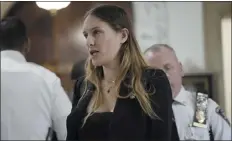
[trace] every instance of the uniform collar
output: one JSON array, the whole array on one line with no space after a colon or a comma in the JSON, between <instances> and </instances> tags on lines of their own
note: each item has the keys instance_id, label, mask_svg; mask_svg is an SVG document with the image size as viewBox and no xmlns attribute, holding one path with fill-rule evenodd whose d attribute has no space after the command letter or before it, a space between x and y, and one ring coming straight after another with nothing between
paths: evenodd
<instances>
[{"instance_id":1,"label":"uniform collar","mask_svg":"<svg viewBox=\"0 0 232 141\"><path fill-rule=\"evenodd\" d=\"M180 91L178 95L174 98L174 102L184 105L186 105L186 104L188 100L188 93L190 92L186 91L186 89L182 86Z\"/></svg>"},{"instance_id":2,"label":"uniform collar","mask_svg":"<svg viewBox=\"0 0 232 141\"><path fill-rule=\"evenodd\" d=\"M26 62L26 60L22 53L18 52L20 51L8 50L4 50L6 51L1 51L1 59L6 58L8 58L18 62Z\"/></svg>"}]
</instances>

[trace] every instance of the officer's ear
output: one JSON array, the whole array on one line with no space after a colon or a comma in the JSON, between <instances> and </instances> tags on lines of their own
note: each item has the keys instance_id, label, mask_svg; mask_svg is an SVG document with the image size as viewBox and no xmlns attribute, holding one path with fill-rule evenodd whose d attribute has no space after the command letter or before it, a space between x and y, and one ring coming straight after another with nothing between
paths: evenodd
<instances>
[{"instance_id":1,"label":"officer's ear","mask_svg":"<svg viewBox=\"0 0 232 141\"><path fill-rule=\"evenodd\" d=\"M24 42L23 47L22 53L25 55L27 55L30 51L31 47L31 43L29 38L26 38L28 39Z\"/></svg>"},{"instance_id":2,"label":"officer's ear","mask_svg":"<svg viewBox=\"0 0 232 141\"><path fill-rule=\"evenodd\" d=\"M179 62L180 70L182 78L184 76L184 72L183 67L181 62Z\"/></svg>"}]
</instances>

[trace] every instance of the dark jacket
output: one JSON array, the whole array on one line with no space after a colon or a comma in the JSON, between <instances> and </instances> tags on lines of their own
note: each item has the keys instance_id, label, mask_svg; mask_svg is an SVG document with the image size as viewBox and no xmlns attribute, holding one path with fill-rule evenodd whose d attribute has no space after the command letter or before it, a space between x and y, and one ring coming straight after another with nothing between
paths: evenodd
<instances>
[{"instance_id":1,"label":"dark jacket","mask_svg":"<svg viewBox=\"0 0 232 141\"><path fill-rule=\"evenodd\" d=\"M155 112L161 119L152 119L143 113L140 105L136 98L132 99L130 98L124 99L118 98L115 107L113 117L111 120L111 125L109 130L110 134L110 141L171 141L172 123L172 95L170 85L165 73L161 70L156 69L144 69L142 76L142 83L145 89L149 93L154 93L150 95L152 107ZM80 99L80 86L81 82L78 82L75 91L75 98L74 102L73 106L75 106L70 114L67 119L67 140L78 140L78 130L81 128L83 119L86 113L86 109L91 99L94 90L94 86L88 82L87 90ZM121 86L120 91L120 95L124 96L130 93L131 89L126 84L130 83L131 77L128 72Z\"/></svg>"}]
</instances>

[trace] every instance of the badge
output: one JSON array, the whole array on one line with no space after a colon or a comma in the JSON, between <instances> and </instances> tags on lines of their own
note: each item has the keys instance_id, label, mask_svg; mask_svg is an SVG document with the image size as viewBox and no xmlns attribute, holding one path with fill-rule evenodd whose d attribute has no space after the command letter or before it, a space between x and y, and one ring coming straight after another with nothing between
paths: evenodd
<instances>
[{"instance_id":1,"label":"badge","mask_svg":"<svg viewBox=\"0 0 232 141\"><path fill-rule=\"evenodd\" d=\"M199 111L199 109L196 113L196 118L199 123L204 123L204 122L206 118L205 119L206 116L203 111Z\"/></svg>"},{"instance_id":2,"label":"badge","mask_svg":"<svg viewBox=\"0 0 232 141\"><path fill-rule=\"evenodd\" d=\"M230 126L230 123L228 119L225 115L224 110L221 109L219 105L216 109L216 113L219 114Z\"/></svg>"},{"instance_id":3,"label":"badge","mask_svg":"<svg viewBox=\"0 0 232 141\"><path fill-rule=\"evenodd\" d=\"M206 124L207 118L207 110L208 100L208 96L207 94L197 93L196 100L196 106L195 110L196 109L194 120L192 125L196 127L207 128L207 122Z\"/></svg>"}]
</instances>

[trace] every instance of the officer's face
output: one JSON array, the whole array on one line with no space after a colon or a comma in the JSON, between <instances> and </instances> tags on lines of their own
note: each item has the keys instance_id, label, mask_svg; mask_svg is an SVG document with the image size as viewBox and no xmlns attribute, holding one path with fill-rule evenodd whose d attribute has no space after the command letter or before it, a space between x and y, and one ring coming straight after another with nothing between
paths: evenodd
<instances>
[{"instance_id":1,"label":"officer's face","mask_svg":"<svg viewBox=\"0 0 232 141\"><path fill-rule=\"evenodd\" d=\"M182 78L184 74L183 72L181 63L178 60L174 52L169 49L165 48L162 48L160 51L156 52L148 52L145 54L145 58L147 62L151 67L161 69L166 73L170 83L172 90L173 97L176 97L180 91L182 84Z\"/></svg>"}]
</instances>

